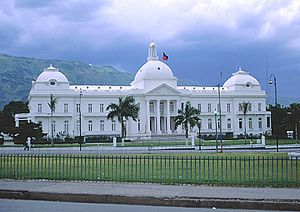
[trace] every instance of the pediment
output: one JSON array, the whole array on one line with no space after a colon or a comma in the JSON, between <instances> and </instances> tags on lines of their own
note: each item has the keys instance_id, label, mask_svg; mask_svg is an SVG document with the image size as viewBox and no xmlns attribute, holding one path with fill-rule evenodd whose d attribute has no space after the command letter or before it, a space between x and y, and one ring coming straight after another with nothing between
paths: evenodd
<instances>
[{"instance_id":1,"label":"pediment","mask_svg":"<svg viewBox=\"0 0 300 212\"><path fill-rule=\"evenodd\" d=\"M145 93L147 95L164 95L168 96L177 95L183 94L181 92L165 83L162 84L150 90Z\"/></svg>"}]
</instances>

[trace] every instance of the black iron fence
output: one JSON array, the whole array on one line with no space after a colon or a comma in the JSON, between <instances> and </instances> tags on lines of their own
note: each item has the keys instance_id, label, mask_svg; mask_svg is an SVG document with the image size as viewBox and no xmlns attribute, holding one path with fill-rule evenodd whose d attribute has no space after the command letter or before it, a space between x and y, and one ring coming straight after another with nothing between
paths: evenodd
<instances>
[{"instance_id":1,"label":"black iron fence","mask_svg":"<svg viewBox=\"0 0 300 212\"><path fill-rule=\"evenodd\" d=\"M262 187L266 186L279 187L296 187L300 186L299 171L300 166L298 158L278 157L252 156L254 157L242 156L238 157L218 156L180 156L144 155L68 155L16 154L9 155L5 154L0 154L0 178L19 179L36 179L59 180L100 181L131 182L156 183L167 184L196 184L219 185L246 186L258 186Z\"/></svg>"}]
</instances>

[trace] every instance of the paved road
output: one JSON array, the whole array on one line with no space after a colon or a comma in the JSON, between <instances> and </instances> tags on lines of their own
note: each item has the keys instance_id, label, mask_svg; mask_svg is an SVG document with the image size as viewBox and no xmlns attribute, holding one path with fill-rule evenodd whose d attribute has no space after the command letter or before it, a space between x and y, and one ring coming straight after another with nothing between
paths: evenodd
<instances>
[{"instance_id":1,"label":"paved road","mask_svg":"<svg viewBox=\"0 0 300 212\"><path fill-rule=\"evenodd\" d=\"M145 154L149 153L153 154L158 153L184 153L193 152L191 153L200 152L215 152L215 147L205 147L206 149L199 150L197 146L195 150L189 147L184 147L175 149L171 149L175 147L171 147L168 149L153 149L145 147L119 147L115 148L111 147L89 146L91 147L83 147L81 152L78 147L63 147L57 148L59 147L39 148L33 148L29 151L24 151L22 147L0 147L0 154ZM240 149L244 146L240 146L239 148L233 149L226 149L225 146L223 152L276 152L275 146L267 146L269 147L264 149L262 148L253 148L245 147L245 149ZM300 152L300 145L295 145L291 146L285 145L287 146L280 146L279 152Z\"/></svg>"},{"instance_id":2,"label":"paved road","mask_svg":"<svg viewBox=\"0 0 300 212\"><path fill-rule=\"evenodd\" d=\"M75 212L73 211L80 212L80 211L87 212L85 211L91 212L95 211L96 212L102 211L107 212L155 212L213 212L211 211L225 212L236 211L253 212L264 211L262 210L251 210L229 209L216 209L218 210L203 208L180 208L172 207L150 206L127 205L117 204L106 204L84 203L62 202L39 201L21 200L12 200L0 199L0 211L7 212L41 212L39 211L48 212L65 212L70 211Z\"/></svg>"},{"instance_id":3,"label":"paved road","mask_svg":"<svg viewBox=\"0 0 300 212\"><path fill-rule=\"evenodd\" d=\"M36 200L46 200L72 202L103 203L114 204L148 205L165 206L170 206L210 208L214 207L221 208L259 209L277 210L300 210L300 189L292 188L256 188L203 186L183 185L168 185L129 183L88 182L46 181L36 181L30 180L26 181L0 180L0 198Z\"/></svg>"}]
</instances>

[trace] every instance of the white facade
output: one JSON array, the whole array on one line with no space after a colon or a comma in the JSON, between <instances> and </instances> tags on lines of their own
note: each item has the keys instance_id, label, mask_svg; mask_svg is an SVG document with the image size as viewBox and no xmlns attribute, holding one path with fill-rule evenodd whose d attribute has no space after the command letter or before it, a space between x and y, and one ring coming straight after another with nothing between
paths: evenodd
<instances>
[{"instance_id":1,"label":"white facade","mask_svg":"<svg viewBox=\"0 0 300 212\"><path fill-rule=\"evenodd\" d=\"M218 107L219 97L218 87L186 86L177 86L177 80L169 66L158 60L155 43L150 43L147 61L137 72L134 81L128 86L69 85L68 79L57 69L51 66L42 72L32 86L29 96L29 114L16 114L16 125L23 119L28 119L42 124L43 131L50 136L52 128L54 134L61 133L76 136L81 135L85 136L102 135L120 135L120 124L117 120L113 121L107 119L106 107L111 103L118 103L118 97L133 96L140 107L139 122L128 120L126 124L127 136L136 137L148 137L159 134L185 134L181 126L174 130L174 122L178 109L182 109L188 100L192 105L201 111L201 134L214 135L215 131L215 111ZM239 107L241 103L248 102L252 105L246 117L247 134L257 135L270 131L271 114L266 109L266 93L262 90L258 81L246 72L240 69L220 87L221 116L222 134L230 133L236 136L244 133L244 116ZM57 100L55 111L51 117L48 104L51 93Z\"/></svg>"}]
</instances>

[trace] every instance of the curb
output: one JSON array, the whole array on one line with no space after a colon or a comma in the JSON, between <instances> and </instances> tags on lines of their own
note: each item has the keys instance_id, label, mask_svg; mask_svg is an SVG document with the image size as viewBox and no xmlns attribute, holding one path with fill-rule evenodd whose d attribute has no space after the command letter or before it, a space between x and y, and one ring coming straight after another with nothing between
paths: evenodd
<instances>
[{"instance_id":1,"label":"curb","mask_svg":"<svg viewBox=\"0 0 300 212\"><path fill-rule=\"evenodd\" d=\"M6 190L0 189L0 198L5 199L12 199L35 200L53 201L72 202L92 203L113 204L147 205L156 206L186 207L201 208L210 208L214 207L218 208L237 209L245 209L268 210L279 210L300 211L300 200L289 200L267 199L240 199L204 198L182 197L173 197L175 198L162 197L158 198L149 196L132 196L110 195L79 194L63 193L59 193L39 192L23 190Z\"/></svg>"}]
</instances>

